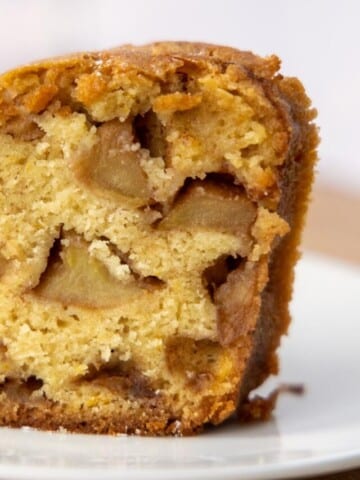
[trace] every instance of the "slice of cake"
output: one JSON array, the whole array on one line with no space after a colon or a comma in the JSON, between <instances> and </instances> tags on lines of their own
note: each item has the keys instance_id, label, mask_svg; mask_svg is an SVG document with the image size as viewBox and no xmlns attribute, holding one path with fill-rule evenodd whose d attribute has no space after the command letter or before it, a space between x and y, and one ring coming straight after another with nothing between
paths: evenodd
<instances>
[{"instance_id":1,"label":"slice of cake","mask_svg":"<svg viewBox=\"0 0 360 480\"><path fill-rule=\"evenodd\" d=\"M0 424L88 432L152 434L190 434L208 423L219 424L248 400L249 392L277 369L276 350L289 322L288 309L299 240L313 176L317 135L313 120L315 114L299 80L278 75L280 61L274 56L263 58L229 48L193 43L162 43L141 47L128 46L105 52L84 54L40 62L0 76Z\"/></svg>"}]
</instances>

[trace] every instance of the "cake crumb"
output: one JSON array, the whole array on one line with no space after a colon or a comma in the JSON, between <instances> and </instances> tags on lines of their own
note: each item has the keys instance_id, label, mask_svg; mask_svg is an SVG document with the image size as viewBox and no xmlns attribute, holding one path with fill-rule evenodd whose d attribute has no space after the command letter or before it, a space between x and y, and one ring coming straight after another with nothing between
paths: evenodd
<instances>
[{"instance_id":1,"label":"cake crumb","mask_svg":"<svg viewBox=\"0 0 360 480\"><path fill-rule=\"evenodd\" d=\"M275 408L280 394L287 393L300 396L305 394L305 387L301 384L284 384L279 386L266 397L264 397L257 395L243 403L238 410L237 415L238 419L242 422L265 421L270 419Z\"/></svg>"}]
</instances>

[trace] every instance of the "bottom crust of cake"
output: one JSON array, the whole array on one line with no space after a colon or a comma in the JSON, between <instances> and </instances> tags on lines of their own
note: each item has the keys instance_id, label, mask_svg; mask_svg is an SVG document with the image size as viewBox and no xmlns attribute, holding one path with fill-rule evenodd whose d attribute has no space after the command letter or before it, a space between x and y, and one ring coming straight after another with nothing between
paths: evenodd
<instances>
[{"instance_id":1,"label":"bottom crust of cake","mask_svg":"<svg viewBox=\"0 0 360 480\"><path fill-rule=\"evenodd\" d=\"M108 415L84 409L77 412L70 412L68 408L61 405L45 399L27 402L5 399L1 399L0 426L18 428L24 426L50 431L65 431L81 433L104 434L133 434L145 436L186 436L201 432L205 425L211 424L216 425L222 422L233 413L236 407L237 397L235 392L233 395L227 395L221 398L204 399L199 410L188 418L180 418L160 402L150 401L135 413L128 415L117 415L116 411Z\"/></svg>"}]
</instances>

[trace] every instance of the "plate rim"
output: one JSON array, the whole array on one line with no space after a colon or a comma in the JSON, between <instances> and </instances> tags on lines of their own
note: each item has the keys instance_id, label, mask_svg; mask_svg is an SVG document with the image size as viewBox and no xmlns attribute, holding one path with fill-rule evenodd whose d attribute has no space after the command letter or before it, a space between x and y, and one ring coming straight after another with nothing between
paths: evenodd
<instances>
[{"instance_id":1,"label":"plate rim","mask_svg":"<svg viewBox=\"0 0 360 480\"><path fill-rule=\"evenodd\" d=\"M226 466L197 467L185 467L179 470L169 467L163 468L159 467L151 468L147 467L127 468L116 467L110 470L105 470L101 468L87 467L76 468L72 467L55 467L32 465L0 464L0 479L13 480L31 480L35 479L40 480L98 480L101 471L101 480L117 480L121 474L126 476L126 480L140 480L144 478L148 480L169 480L183 480L187 479L196 480L238 480L243 478L247 480L270 480L275 478L279 479L291 479L299 476L306 477L330 473L333 474L353 469L360 468L360 448L348 451L333 453L328 453L321 456L286 461L282 463L271 463L241 466L242 464ZM146 468L146 477L142 476Z\"/></svg>"}]
</instances>

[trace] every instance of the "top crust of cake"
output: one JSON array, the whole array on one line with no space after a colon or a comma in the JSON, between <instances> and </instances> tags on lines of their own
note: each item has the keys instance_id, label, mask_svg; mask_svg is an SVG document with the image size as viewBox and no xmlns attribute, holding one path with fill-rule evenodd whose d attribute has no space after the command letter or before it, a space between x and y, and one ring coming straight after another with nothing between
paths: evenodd
<instances>
[{"instance_id":1,"label":"top crust of cake","mask_svg":"<svg viewBox=\"0 0 360 480\"><path fill-rule=\"evenodd\" d=\"M284 77L278 73L281 61L274 55L263 58L248 52L202 43L180 42L161 42L140 47L128 45L102 52L76 54L66 57L60 57L24 66L0 76L0 126L7 124L5 131L25 140L41 135L41 130L31 122L31 116L37 116L47 109L65 116L69 114L69 106L86 113L93 122L105 122L117 117L122 121L130 115L141 115L151 108L165 124L172 113L190 110L201 103L201 93L191 91L191 85L181 94L181 75L195 74L206 78L204 86L209 89L223 88L240 97L245 96L246 102L260 112L260 121L268 116L267 142L272 154L266 165L254 156L247 171L238 156L229 152L226 158L226 170L231 174L242 169L240 181L245 186L249 195L271 211L277 210L281 193L280 183L281 167L287 159L314 146L317 141L315 127L311 122L316 115L300 81L296 78ZM203 173L182 164L184 175L195 177ZM173 87L176 91L167 91L167 84L176 72L179 84ZM253 133L262 142L264 133L255 123ZM193 150L195 156L197 146L185 143L185 148ZM148 99L141 98L145 90ZM209 149L215 148L209 143Z\"/></svg>"}]
</instances>

